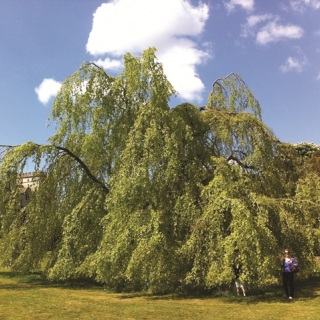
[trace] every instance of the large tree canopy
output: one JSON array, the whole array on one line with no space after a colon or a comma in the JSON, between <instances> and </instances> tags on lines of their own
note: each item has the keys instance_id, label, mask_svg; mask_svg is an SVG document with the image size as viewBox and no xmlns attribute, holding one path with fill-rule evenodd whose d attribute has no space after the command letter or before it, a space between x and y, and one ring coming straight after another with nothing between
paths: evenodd
<instances>
[{"instance_id":1,"label":"large tree canopy","mask_svg":"<svg viewBox=\"0 0 320 320\"><path fill-rule=\"evenodd\" d=\"M260 287L275 283L279 276L279 255L285 247L290 247L302 265L302 277L312 273L312 259L319 235L319 205L320 185L319 176L311 168L305 176L297 172L299 154L294 146L280 143L269 128L262 122L259 103L239 75L233 74L214 82L206 106L198 107L187 102L170 109L169 101L175 91L167 79L153 49L148 49L138 59L127 53L124 58L124 70L116 79L95 65L86 63L64 82L54 102L50 119L56 126L56 132L45 145L27 142L19 146L3 146L6 150L1 159L0 205L1 223L0 255L2 264L25 272L45 264L45 271L50 279L67 279L79 277L89 277L118 289L145 289L162 292L179 288L206 289L229 283L232 278L232 264L236 256L241 259L244 268L243 279L250 285ZM16 180L30 158L35 165L34 171L41 173L38 187L26 208L17 211L16 203L19 192Z\"/></svg>"}]
</instances>

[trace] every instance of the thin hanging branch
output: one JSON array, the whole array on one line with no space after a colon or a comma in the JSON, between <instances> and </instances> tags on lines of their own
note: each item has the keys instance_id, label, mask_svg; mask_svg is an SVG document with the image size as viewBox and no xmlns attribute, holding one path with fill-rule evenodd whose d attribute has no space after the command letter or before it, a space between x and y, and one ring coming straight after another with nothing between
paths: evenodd
<instances>
[{"instance_id":1,"label":"thin hanging branch","mask_svg":"<svg viewBox=\"0 0 320 320\"><path fill-rule=\"evenodd\" d=\"M226 99L229 99L229 96L228 91L224 84L221 82L228 79L232 77L236 79L236 83L237 87L241 86L248 89L248 86L241 77L237 74L233 72L231 72L226 76L222 78L219 78L214 81L212 85L212 89L210 93L210 96L214 95L216 90L216 87L219 87L221 90ZM201 112L202 111L213 109L213 110L222 111L222 110L212 105L206 105L198 108ZM233 116L237 115L237 112L226 112L225 110L223 111L227 114L233 115Z\"/></svg>"}]
</instances>

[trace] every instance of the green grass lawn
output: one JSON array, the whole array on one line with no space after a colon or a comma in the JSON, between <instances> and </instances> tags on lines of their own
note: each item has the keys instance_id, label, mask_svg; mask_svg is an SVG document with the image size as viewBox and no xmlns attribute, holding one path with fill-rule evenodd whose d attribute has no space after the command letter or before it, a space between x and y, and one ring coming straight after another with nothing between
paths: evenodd
<instances>
[{"instance_id":1,"label":"green grass lawn","mask_svg":"<svg viewBox=\"0 0 320 320\"><path fill-rule=\"evenodd\" d=\"M40 274L33 274L25 276L3 270L0 274L0 319L126 319L190 319L194 320L217 319L289 319L320 319L320 277L316 277L307 281L302 282L296 281L296 298L291 301L284 299L281 286L262 294L254 294L248 291L248 297L238 297L233 293L222 293L207 297L182 297L170 295L158 296L137 293L129 294L109 293L101 287L85 285L72 285L50 284L43 280Z\"/></svg>"}]
</instances>

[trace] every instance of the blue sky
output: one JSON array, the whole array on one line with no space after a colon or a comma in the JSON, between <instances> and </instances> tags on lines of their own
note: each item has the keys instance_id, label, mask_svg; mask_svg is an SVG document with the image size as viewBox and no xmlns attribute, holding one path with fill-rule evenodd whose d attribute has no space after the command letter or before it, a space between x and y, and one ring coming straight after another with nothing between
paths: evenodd
<instances>
[{"instance_id":1,"label":"blue sky","mask_svg":"<svg viewBox=\"0 0 320 320\"><path fill-rule=\"evenodd\" d=\"M107 1L89 0L2 0L0 6L0 144L15 145L30 141L44 144L54 131L54 125L46 126L54 97L63 80L77 70L83 61L93 61L105 68L107 73L116 75L121 71L123 54L130 52L138 57L146 47L156 46L158 59L163 63L166 74L178 92L178 99L173 100L174 104L188 101L200 106L205 105L213 81L232 72L240 74L261 104L263 120L281 141L295 143L306 141L320 144L320 0L204 0L200 2L196 0L111 0Z\"/></svg>"}]
</instances>

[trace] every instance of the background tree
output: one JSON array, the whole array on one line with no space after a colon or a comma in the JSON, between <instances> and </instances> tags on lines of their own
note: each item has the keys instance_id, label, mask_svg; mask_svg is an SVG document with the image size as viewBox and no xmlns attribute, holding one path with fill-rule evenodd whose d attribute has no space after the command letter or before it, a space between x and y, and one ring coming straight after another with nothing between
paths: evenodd
<instances>
[{"instance_id":1,"label":"background tree","mask_svg":"<svg viewBox=\"0 0 320 320\"><path fill-rule=\"evenodd\" d=\"M124 58L124 70L117 78L111 77L94 64L85 64L64 82L55 100L50 118L58 128L46 146L30 142L7 149L0 167L1 217L0 254L3 264L25 271L33 269L44 263L48 277L54 279L89 277L120 290L129 289L165 292L179 288L206 289L229 283L232 278L232 264L235 256L239 256L244 267L243 279L252 286L264 286L275 283L279 277L278 254L286 247L291 247L296 257L305 263L304 274L308 276L312 268L310 263L318 237L315 210L306 213L303 208L309 186L301 183L296 194L297 176L293 169L288 175L288 167L294 168L293 148L278 141L272 132L262 121L260 105L239 75L233 74L214 82L206 106L200 107L186 103L170 109L169 100L175 91L167 79L153 49L147 49L139 59L127 53ZM31 157L35 165L35 170L44 172L39 187L33 195L22 224L20 214L13 205L18 192L15 181Z\"/></svg>"}]
</instances>

